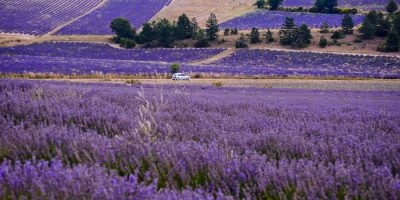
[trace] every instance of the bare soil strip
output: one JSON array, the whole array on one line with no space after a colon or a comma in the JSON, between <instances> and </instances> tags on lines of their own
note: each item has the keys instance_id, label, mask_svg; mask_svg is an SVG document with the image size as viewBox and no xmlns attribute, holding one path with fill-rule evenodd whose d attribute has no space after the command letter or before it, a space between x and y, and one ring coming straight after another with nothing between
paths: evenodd
<instances>
[{"instance_id":1,"label":"bare soil strip","mask_svg":"<svg viewBox=\"0 0 400 200\"><path fill-rule=\"evenodd\" d=\"M203 60L200 60L192 62L191 64L196 65L204 65L209 64L213 62L221 59L225 57L227 57L231 55L235 52L235 50L234 48L230 48L218 54Z\"/></svg>"}]
</instances>

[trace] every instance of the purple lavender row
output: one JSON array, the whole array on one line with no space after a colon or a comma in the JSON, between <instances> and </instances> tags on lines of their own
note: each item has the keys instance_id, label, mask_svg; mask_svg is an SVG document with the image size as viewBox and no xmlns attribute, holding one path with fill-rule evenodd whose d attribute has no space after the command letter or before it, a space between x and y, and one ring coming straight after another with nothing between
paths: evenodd
<instances>
[{"instance_id":1,"label":"purple lavender row","mask_svg":"<svg viewBox=\"0 0 400 200\"><path fill-rule=\"evenodd\" d=\"M249 198L282 198L286 197L316 199L342 198L381 199L397 199L400 191L400 160L399 156L400 140L400 119L399 92L356 92L241 88L187 87L166 86L162 88L144 84L144 96L139 87L108 84L77 84L57 82L44 82L0 80L0 136L0 161L4 162L0 169L0 195L44 195L83 194L95 196L103 194L112 195L131 195L133 191L141 191L139 184L150 183L162 191L199 190L213 195ZM51 160L53 164L38 162L14 165L4 160L29 161L33 156L38 160Z\"/></svg>"},{"instance_id":2,"label":"purple lavender row","mask_svg":"<svg viewBox=\"0 0 400 200\"><path fill-rule=\"evenodd\" d=\"M361 77L384 78L400 78L400 73L398 67L399 59L388 58L384 57L372 57L348 56L329 54L295 53L265 52L259 55L262 55L261 59L244 57L229 57L207 66L198 66L185 64L181 65L181 71L187 73L210 74L217 74L231 76L310 76L333 77ZM18 73L50 73L71 75L94 74L100 73L107 74L139 74L149 75L170 73L170 63L137 62L133 61L75 58L70 58L39 56L0 56L0 73L9 74ZM326 58L332 59L332 61L326 62ZM249 55L253 55L251 51Z\"/></svg>"},{"instance_id":3,"label":"purple lavender row","mask_svg":"<svg viewBox=\"0 0 400 200\"><path fill-rule=\"evenodd\" d=\"M266 70L271 69L279 71L287 70L287 72L291 71L294 74L303 74L320 76L320 75L333 76L338 75L368 77L399 77L400 73L399 69L400 63L400 59L396 57L375 56L357 55L345 55L325 53L301 52L291 52L268 50L238 50L233 54L209 64L215 66L240 67L244 70L254 70L261 69Z\"/></svg>"},{"instance_id":4,"label":"purple lavender row","mask_svg":"<svg viewBox=\"0 0 400 200\"><path fill-rule=\"evenodd\" d=\"M12 0L1 3L0 12L0 32L24 34L39 35L45 34L60 25L88 11L92 8L99 4L102 0L46 0L42 1L24 0Z\"/></svg>"},{"instance_id":5,"label":"purple lavender row","mask_svg":"<svg viewBox=\"0 0 400 200\"><path fill-rule=\"evenodd\" d=\"M319 28L326 22L332 27L341 27L342 20L345 15L339 14L324 14L308 13L290 12L268 11L255 11L257 12L250 13L243 16L237 17L221 24L221 28L237 28L243 30L247 30L256 27L260 29L277 28L281 28L285 21L285 17L292 17L297 25L305 24L312 28ZM355 25L362 24L364 17L360 15L354 15L353 20Z\"/></svg>"},{"instance_id":6,"label":"purple lavender row","mask_svg":"<svg viewBox=\"0 0 400 200\"><path fill-rule=\"evenodd\" d=\"M137 183L138 177L133 175L126 178L118 176L116 173L99 166L91 166L79 165L72 167L64 166L61 160L56 159L51 161L27 161L26 163L16 162L15 164L5 161L0 166L0 197L7 199L18 199L22 198L41 199L45 197L56 199L129 199L216 199L209 194L201 190L195 191L185 190L181 192L170 190L157 191L156 184L147 185ZM229 199L221 194L217 199Z\"/></svg>"},{"instance_id":7,"label":"purple lavender row","mask_svg":"<svg viewBox=\"0 0 400 200\"><path fill-rule=\"evenodd\" d=\"M75 22L67 26L56 33L62 35L109 35L113 34L110 28L110 24L113 19L120 17L129 19L134 27L138 29L141 28L142 24L147 22L163 8L169 4L171 0L109 0L105 5Z\"/></svg>"},{"instance_id":8,"label":"purple lavender row","mask_svg":"<svg viewBox=\"0 0 400 200\"><path fill-rule=\"evenodd\" d=\"M338 7L345 7L350 8L355 7L359 9L366 10L384 10L385 7L389 1L390 0L338 0ZM284 0L283 2L283 6L290 7L313 7L315 1L313 0ZM399 0L397 0L398 5L400 2Z\"/></svg>"},{"instance_id":9,"label":"purple lavender row","mask_svg":"<svg viewBox=\"0 0 400 200\"><path fill-rule=\"evenodd\" d=\"M124 60L164 62L188 62L205 59L212 56L227 50L222 48L192 49L165 49L161 48L157 49L132 49L130 50L114 48L106 44L84 43L56 42L45 42L30 45L0 48L0 55L22 55L45 56L79 58L102 59Z\"/></svg>"}]
</instances>

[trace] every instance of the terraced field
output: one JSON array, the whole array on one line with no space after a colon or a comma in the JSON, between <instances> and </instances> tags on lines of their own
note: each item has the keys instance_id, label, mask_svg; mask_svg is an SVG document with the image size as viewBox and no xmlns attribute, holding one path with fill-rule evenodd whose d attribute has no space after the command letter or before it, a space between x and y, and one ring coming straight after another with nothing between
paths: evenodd
<instances>
[{"instance_id":1,"label":"terraced field","mask_svg":"<svg viewBox=\"0 0 400 200\"><path fill-rule=\"evenodd\" d=\"M233 19L225 22L221 24L221 28L237 28L241 30L249 30L254 27L261 29L272 29L281 28L285 21L285 18L288 17L294 18L295 23L298 25L305 24L312 28L320 28L325 22L329 24L330 27L341 27L342 20L345 15L337 14L320 14L310 13L290 12L268 11L256 11ZM352 16L354 24L357 25L361 24L364 18L363 16L359 15Z\"/></svg>"},{"instance_id":2,"label":"terraced field","mask_svg":"<svg viewBox=\"0 0 400 200\"><path fill-rule=\"evenodd\" d=\"M338 0L338 3L339 7L346 7L350 8L355 7L362 10L384 10L385 7L389 1L387 0ZM313 0L284 0L283 2L283 6L294 7L311 7L313 6L315 1ZM396 0L397 3L400 3L400 1Z\"/></svg>"},{"instance_id":3,"label":"terraced field","mask_svg":"<svg viewBox=\"0 0 400 200\"><path fill-rule=\"evenodd\" d=\"M148 21L163 8L171 3L171 0L108 0L108 2L100 8L81 18L75 22L59 30L56 34L61 35L111 35L112 33L110 28L110 24L112 20L119 17L129 19L134 27L138 29L145 23Z\"/></svg>"},{"instance_id":4,"label":"terraced field","mask_svg":"<svg viewBox=\"0 0 400 200\"><path fill-rule=\"evenodd\" d=\"M90 10L92 8L101 3L101 0L38 0L2 0L0 3L0 33L11 33L35 35L42 35L63 24L74 18L79 16Z\"/></svg>"}]
</instances>

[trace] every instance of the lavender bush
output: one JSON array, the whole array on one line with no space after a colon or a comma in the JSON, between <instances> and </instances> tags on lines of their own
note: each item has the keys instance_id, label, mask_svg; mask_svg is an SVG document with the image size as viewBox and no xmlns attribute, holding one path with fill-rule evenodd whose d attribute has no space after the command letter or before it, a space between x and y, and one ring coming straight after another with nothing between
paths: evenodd
<instances>
[{"instance_id":1,"label":"lavender bush","mask_svg":"<svg viewBox=\"0 0 400 200\"><path fill-rule=\"evenodd\" d=\"M72 168L63 166L62 160L55 159L50 161L28 161L23 164L18 161L14 164L10 162L6 161L0 166L0 184L0 196L4 199L18 199L22 198L39 199L46 197L54 199L200 199L215 199L202 190L194 191L187 190L180 192L169 190L165 190L157 191L156 185L152 184L148 186L137 183L137 177L133 175L125 178L117 175L114 171L105 169L97 165L92 166L78 165ZM229 199L219 194L218 199Z\"/></svg>"},{"instance_id":2,"label":"lavender bush","mask_svg":"<svg viewBox=\"0 0 400 200\"><path fill-rule=\"evenodd\" d=\"M24 34L39 35L45 34L60 25L88 11L92 8L99 4L101 0L44 0L39 1L29 0L8 0L0 2L0 32Z\"/></svg>"},{"instance_id":3,"label":"lavender bush","mask_svg":"<svg viewBox=\"0 0 400 200\"><path fill-rule=\"evenodd\" d=\"M71 35L75 34L80 35L108 35L112 34L110 27L110 24L113 19L120 17L129 19L134 27L138 29L145 23L149 20L163 8L163 7L168 6L171 0L109 0L105 5L75 22L65 27L55 34L66 35Z\"/></svg>"},{"instance_id":4,"label":"lavender bush","mask_svg":"<svg viewBox=\"0 0 400 200\"><path fill-rule=\"evenodd\" d=\"M168 86L161 88L146 84L143 90L133 86L98 84L78 84L55 82L43 82L0 80L0 163L0 198L46 197L95 198L102 195L106 198L150 198L169 199L192 198L238 198L261 199L267 198L326 199L397 199L400 194L400 153L400 122L399 92L359 92L261 89L249 88L180 87Z\"/></svg>"},{"instance_id":5,"label":"lavender bush","mask_svg":"<svg viewBox=\"0 0 400 200\"><path fill-rule=\"evenodd\" d=\"M269 11L255 11L257 12L250 13L240 17L235 18L221 24L221 28L236 28L244 30L248 30L255 26L260 29L275 28L281 28L285 21L285 17L292 17L297 25L306 24L312 28L319 28L326 22L332 27L341 27L341 23L344 15L338 14L325 14L309 13L291 12ZM359 15L354 15L353 18L354 24L357 25L362 23L364 17Z\"/></svg>"},{"instance_id":6,"label":"lavender bush","mask_svg":"<svg viewBox=\"0 0 400 200\"><path fill-rule=\"evenodd\" d=\"M182 62L182 63L205 59L212 56L220 53L226 49L220 48L196 49L165 49L161 48L155 49L132 49L130 50L114 48L106 44L84 43L58 42L45 42L30 45L0 48L0 55L22 55L45 56L63 57L78 58L99 59L126 60L142 61L165 62Z\"/></svg>"}]
</instances>

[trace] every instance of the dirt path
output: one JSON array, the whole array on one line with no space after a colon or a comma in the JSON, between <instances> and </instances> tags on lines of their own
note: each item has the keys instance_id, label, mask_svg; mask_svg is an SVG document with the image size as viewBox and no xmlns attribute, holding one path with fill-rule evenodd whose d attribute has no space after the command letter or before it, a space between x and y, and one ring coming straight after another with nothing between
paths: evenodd
<instances>
[{"instance_id":1,"label":"dirt path","mask_svg":"<svg viewBox=\"0 0 400 200\"><path fill-rule=\"evenodd\" d=\"M217 60L219 60L225 57L227 57L231 55L235 52L235 49L233 48L229 48L229 49L209 58L203 60L195 61L189 64L196 65L204 65L209 64Z\"/></svg>"},{"instance_id":2,"label":"dirt path","mask_svg":"<svg viewBox=\"0 0 400 200\"><path fill-rule=\"evenodd\" d=\"M75 22L81 18L87 15L104 5L108 2L108 0L104 0L97 5L81 15L72 19L65 23L55 28L51 31L47 33L44 35L42 36L48 36L52 35L60 30L65 27Z\"/></svg>"},{"instance_id":3,"label":"dirt path","mask_svg":"<svg viewBox=\"0 0 400 200\"><path fill-rule=\"evenodd\" d=\"M175 81L168 79L136 79L137 84L167 85L189 85L210 86L221 85L218 87L245 87L268 88L291 89L327 90L336 90L359 91L400 91L400 80L381 80L377 79L367 80L323 80L301 79L193 79L189 81ZM111 79L107 80L101 79L62 79L62 81L79 82L104 82L118 84L126 84L127 79Z\"/></svg>"}]
</instances>

